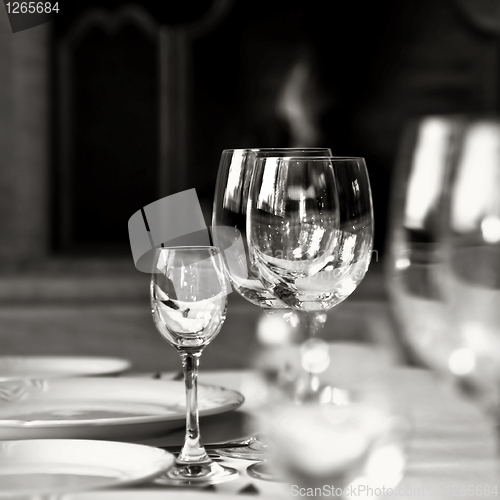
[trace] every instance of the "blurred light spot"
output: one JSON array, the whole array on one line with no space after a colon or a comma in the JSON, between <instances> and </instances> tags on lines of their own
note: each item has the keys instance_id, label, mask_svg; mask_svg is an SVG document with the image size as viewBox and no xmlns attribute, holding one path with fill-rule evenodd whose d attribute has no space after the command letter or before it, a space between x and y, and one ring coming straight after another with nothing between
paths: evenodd
<instances>
[{"instance_id":1,"label":"blurred light spot","mask_svg":"<svg viewBox=\"0 0 500 500\"><path fill-rule=\"evenodd\" d=\"M370 490L367 486L369 483L369 478L365 477L366 476L361 476L352 481L344 490L346 498L358 497L358 494L360 491L363 492L361 496L366 499L374 498L374 495L370 493L373 492L373 487L370 492Z\"/></svg>"},{"instance_id":2,"label":"blurred light spot","mask_svg":"<svg viewBox=\"0 0 500 500\"><path fill-rule=\"evenodd\" d=\"M482 221L481 225L481 229L484 240L488 243L496 243L500 241L500 219L496 216L488 216Z\"/></svg>"},{"instance_id":3,"label":"blurred light spot","mask_svg":"<svg viewBox=\"0 0 500 500\"><path fill-rule=\"evenodd\" d=\"M449 368L452 373L456 375L465 375L471 373L474 369L476 365L476 360L474 355L472 351L466 348L462 348L453 352L450 356L448 362Z\"/></svg>"},{"instance_id":4,"label":"blurred light spot","mask_svg":"<svg viewBox=\"0 0 500 500\"><path fill-rule=\"evenodd\" d=\"M493 346L487 330L483 323L471 321L464 324L462 328L462 333L467 347L476 353L483 352L487 352L491 350Z\"/></svg>"},{"instance_id":5,"label":"blurred light spot","mask_svg":"<svg viewBox=\"0 0 500 500\"><path fill-rule=\"evenodd\" d=\"M320 385L320 381L318 377L316 376L315 376L311 378L310 383L310 384L312 391L317 392L319 389Z\"/></svg>"},{"instance_id":6,"label":"blurred light spot","mask_svg":"<svg viewBox=\"0 0 500 500\"><path fill-rule=\"evenodd\" d=\"M411 263L410 259L406 257L401 257L396 260L395 265L396 269L401 270L402 270L406 269L410 267Z\"/></svg>"},{"instance_id":7,"label":"blurred light spot","mask_svg":"<svg viewBox=\"0 0 500 500\"><path fill-rule=\"evenodd\" d=\"M328 386L323 388L320 396L320 402L324 404L327 403L332 403L335 405L342 406L350 404L350 399L348 391L336 387Z\"/></svg>"},{"instance_id":8,"label":"blurred light spot","mask_svg":"<svg viewBox=\"0 0 500 500\"><path fill-rule=\"evenodd\" d=\"M293 141L293 145L308 146L315 145L320 135L318 120L321 104L317 99L318 93L313 86L314 82L314 74L311 61L307 52L300 56L293 66L283 85L276 107L279 115L285 119L288 123Z\"/></svg>"},{"instance_id":9,"label":"blurred light spot","mask_svg":"<svg viewBox=\"0 0 500 500\"><path fill-rule=\"evenodd\" d=\"M302 368L309 373L318 374L323 372L328 368L330 361L328 346L325 342L318 339L310 339L303 344L301 348L301 360Z\"/></svg>"},{"instance_id":10,"label":"blurred light spot","mask_svg":"<svg viewBox=\"0 0 500 500\"><path fill-rule=\"evenodd\" d=\"M393 484L401 478L405 467L405 458L401 447L396 444L388 444L374 449L367 462L365 468L366 475L376 481L376 483L383 485L388 484Z\"/></svg>"},{"instance_id":11,"label":"blurred light spot","mask_svg":"<svg viewBox=\"0 0 500 500\"><path fill-rule=\"evenodd\" d=\"M257 327L257 337L260 343L264 345L279 345L291 342L293 334L293 329L289 323L279 314L266 314L260 317Z\"/></svg>"}]
</instances>

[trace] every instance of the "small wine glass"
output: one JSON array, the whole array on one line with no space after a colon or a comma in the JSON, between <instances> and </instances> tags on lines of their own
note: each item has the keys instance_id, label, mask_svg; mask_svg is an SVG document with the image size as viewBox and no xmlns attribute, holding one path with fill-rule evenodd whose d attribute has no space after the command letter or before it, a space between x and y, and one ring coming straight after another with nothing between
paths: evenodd
<instances>
[{"instance_id":1,"label":"small wine glass","mask_svg":"<svg viewBox=\"0 0 500 500\"><path fill-rule=\"evenodd\" d=\"M370 263L373 240L373 214L370 185L364 159L349 157L274 157L257 159L250 188L247 212L247 238L252 264L261 281L271 294L291 308L301 312L310 331L302 350L307 353L309 345L314 351L314 340L311 335L324 323L317 321L318 315L334 307L347 298L356 288L363 278ZM312 365L307 371L312 373L317 369ZM315 360L313 356L303 358ZM312 386L308 383L307 392Z\"/></svg>"},{"instance_id":2,"label":"small wine glass","mask_svg":"<svg viewBox=\"0 0 500 500\"><path fill-rule=\"evenodd\" d=\"M197 402L197 380L199 360L203 350L218 334L226 317L227 295L230 289L225 277L220 251L215 247L201 247L190 247L159 248L156 252L151 282L151 302L153 319L156 327L163 337L178 350L182 360L186 390L186 431L185 442L174 466L156 481L161 484L176 485L211 484L223 482L234 479L238 474L235 469L224 467L210 459L200 440L199 422Z\"/></svg>"}]
</instances>

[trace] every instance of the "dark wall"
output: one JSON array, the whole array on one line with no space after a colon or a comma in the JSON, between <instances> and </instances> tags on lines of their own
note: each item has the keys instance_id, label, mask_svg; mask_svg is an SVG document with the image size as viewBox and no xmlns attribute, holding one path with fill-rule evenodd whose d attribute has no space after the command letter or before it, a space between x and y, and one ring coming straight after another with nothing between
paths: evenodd
<instances>
[{"instance_id":1,"label":"dark wall","mask_svg":"<svg viewBox=\"0 0 500 500\"><path fill-rule=\"evenodd\" d=\"M383 252L391 177L403 128L410 119L426 114L495 112L497 104L495 89L497 79L496 38L478 30L464 16L453 0L395 0L344 2L321 2L313 0L292 0L288 2L235 0L223 18L208 32L193 40L189 50L188 149L189 187L194 187L207 206L211 204L220 153L224 148L247 147L330 146L336 155L365 156L370 173L376 216L376 249ZM119 207L112 221L103 221L103 228L121 218L126 221L141 200L155 197L154 187L137 185L137 198L119 197L138 174L131 169L122 169L104 153L93 160L95 168L114 185ZM140 5L147 9L157 21L172 25L192 22L206 15L211 1L162 3L143 1ZM112 9L122 4L119 0L92 2L77 2L57 19L54 47L80 16L93 5ZM126 231L78 232L74 236L98 250L110 243L129 249ZM139 137L143 147L154 148L156 139L144 142L150 133ZM116 127L131 126L117 111ZM78 84L83 88L92 83L81 73ZM143 166L145 177L154 175L154 167ZM139 87L136 99L148 101ZM133 133L123 151L133 147ZM298 110L299 119L295 125L291 118ZM76 197L84 184L75 185ZM53 227L58 227L57 209ZM307 125L301 133L300 122ZM78 217L86 217L84 209Z\"/></svg>"}]
</instances>

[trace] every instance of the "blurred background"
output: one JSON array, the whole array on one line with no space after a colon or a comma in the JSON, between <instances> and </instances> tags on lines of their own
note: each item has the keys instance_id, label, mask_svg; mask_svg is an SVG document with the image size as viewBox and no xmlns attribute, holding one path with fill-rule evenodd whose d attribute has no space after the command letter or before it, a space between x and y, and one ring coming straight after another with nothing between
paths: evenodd
<instances>
[{"instance_id":1,"label":"blurred background","mask_svg":"<svg viewBox=\"0 0 500 500\"><path fill-rule=\"evenodd\" d=\"M118 354L132 358L138 367L164 368L177 357L157 336L148 312L148 277L135 271L129 248L127 222L132 213L161 197L195 187L209 224L219 158L224 148L315 146L330 147L335 155L366 157L372 185L376 225L375 252L370 273L351 299L333 311L338 337L363 340L368 334L393 345L382 274L386 248L390 193L404 129L410 121L425 115L495 114L500 107L498 91L500 18L496 3L484 0L329 1L291 0L284 4L276 1L206 0L175 2L100 0L76 0L62 7L53 22L12 35L0 35L0 321L0 353L43 353ZM233 303L221 336L227 331L225 352L209 347L205 366L244 366L245 346L252 344L260 310L231 295ZM360 303L371 312L363 324L359 318Z\"/></svg>"}]
</instances>

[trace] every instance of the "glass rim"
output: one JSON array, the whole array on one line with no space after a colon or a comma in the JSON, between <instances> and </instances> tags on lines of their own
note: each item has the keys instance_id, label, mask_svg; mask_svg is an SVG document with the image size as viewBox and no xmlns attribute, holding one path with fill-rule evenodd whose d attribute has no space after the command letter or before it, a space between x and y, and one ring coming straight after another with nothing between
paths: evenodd
<instances>
[{"instance_id":1,"label":"glass rim","mask_svg":"<svg viewBox=\"0 0 500 500\"><path fill-rule=\"evenodd\" d=\"M346 161L361 161L365 162L365 157L349 156L308 156L304 157L300 156L280 156L278 157L273 157L274 159L278 158L287 161L299 160L304 161L320 161L318 160L327 161L343 162ZM264 157L257 160L259 161L268 159Z\"/></svg>"},{"instance_id":2,"label":"glass rim","mask_svg":"<svg viewBox=\"0 0 500 500\"><path fill-rule=\"evenodd\" d=\"M314 151L331 150L331 148L325 147L286 147L282 148L232 148L224 149L221 153L234 152L253 152L264 151L268 152L279 151L293 151L291 150L300 151Z\"/></svg>"},{"instance_id":3,"label":"glass rim","mask_svg":"<svg viewBox=\"0 0 500 500\"><path fill-rule=\"evenodd\" d=\"M170 246L164 247L162 246L155 248L155 251L172 250L214 250L218 252L220 252L220 248L213 245L184 245L180 246Z\"/></svg>"}]
</instances>

